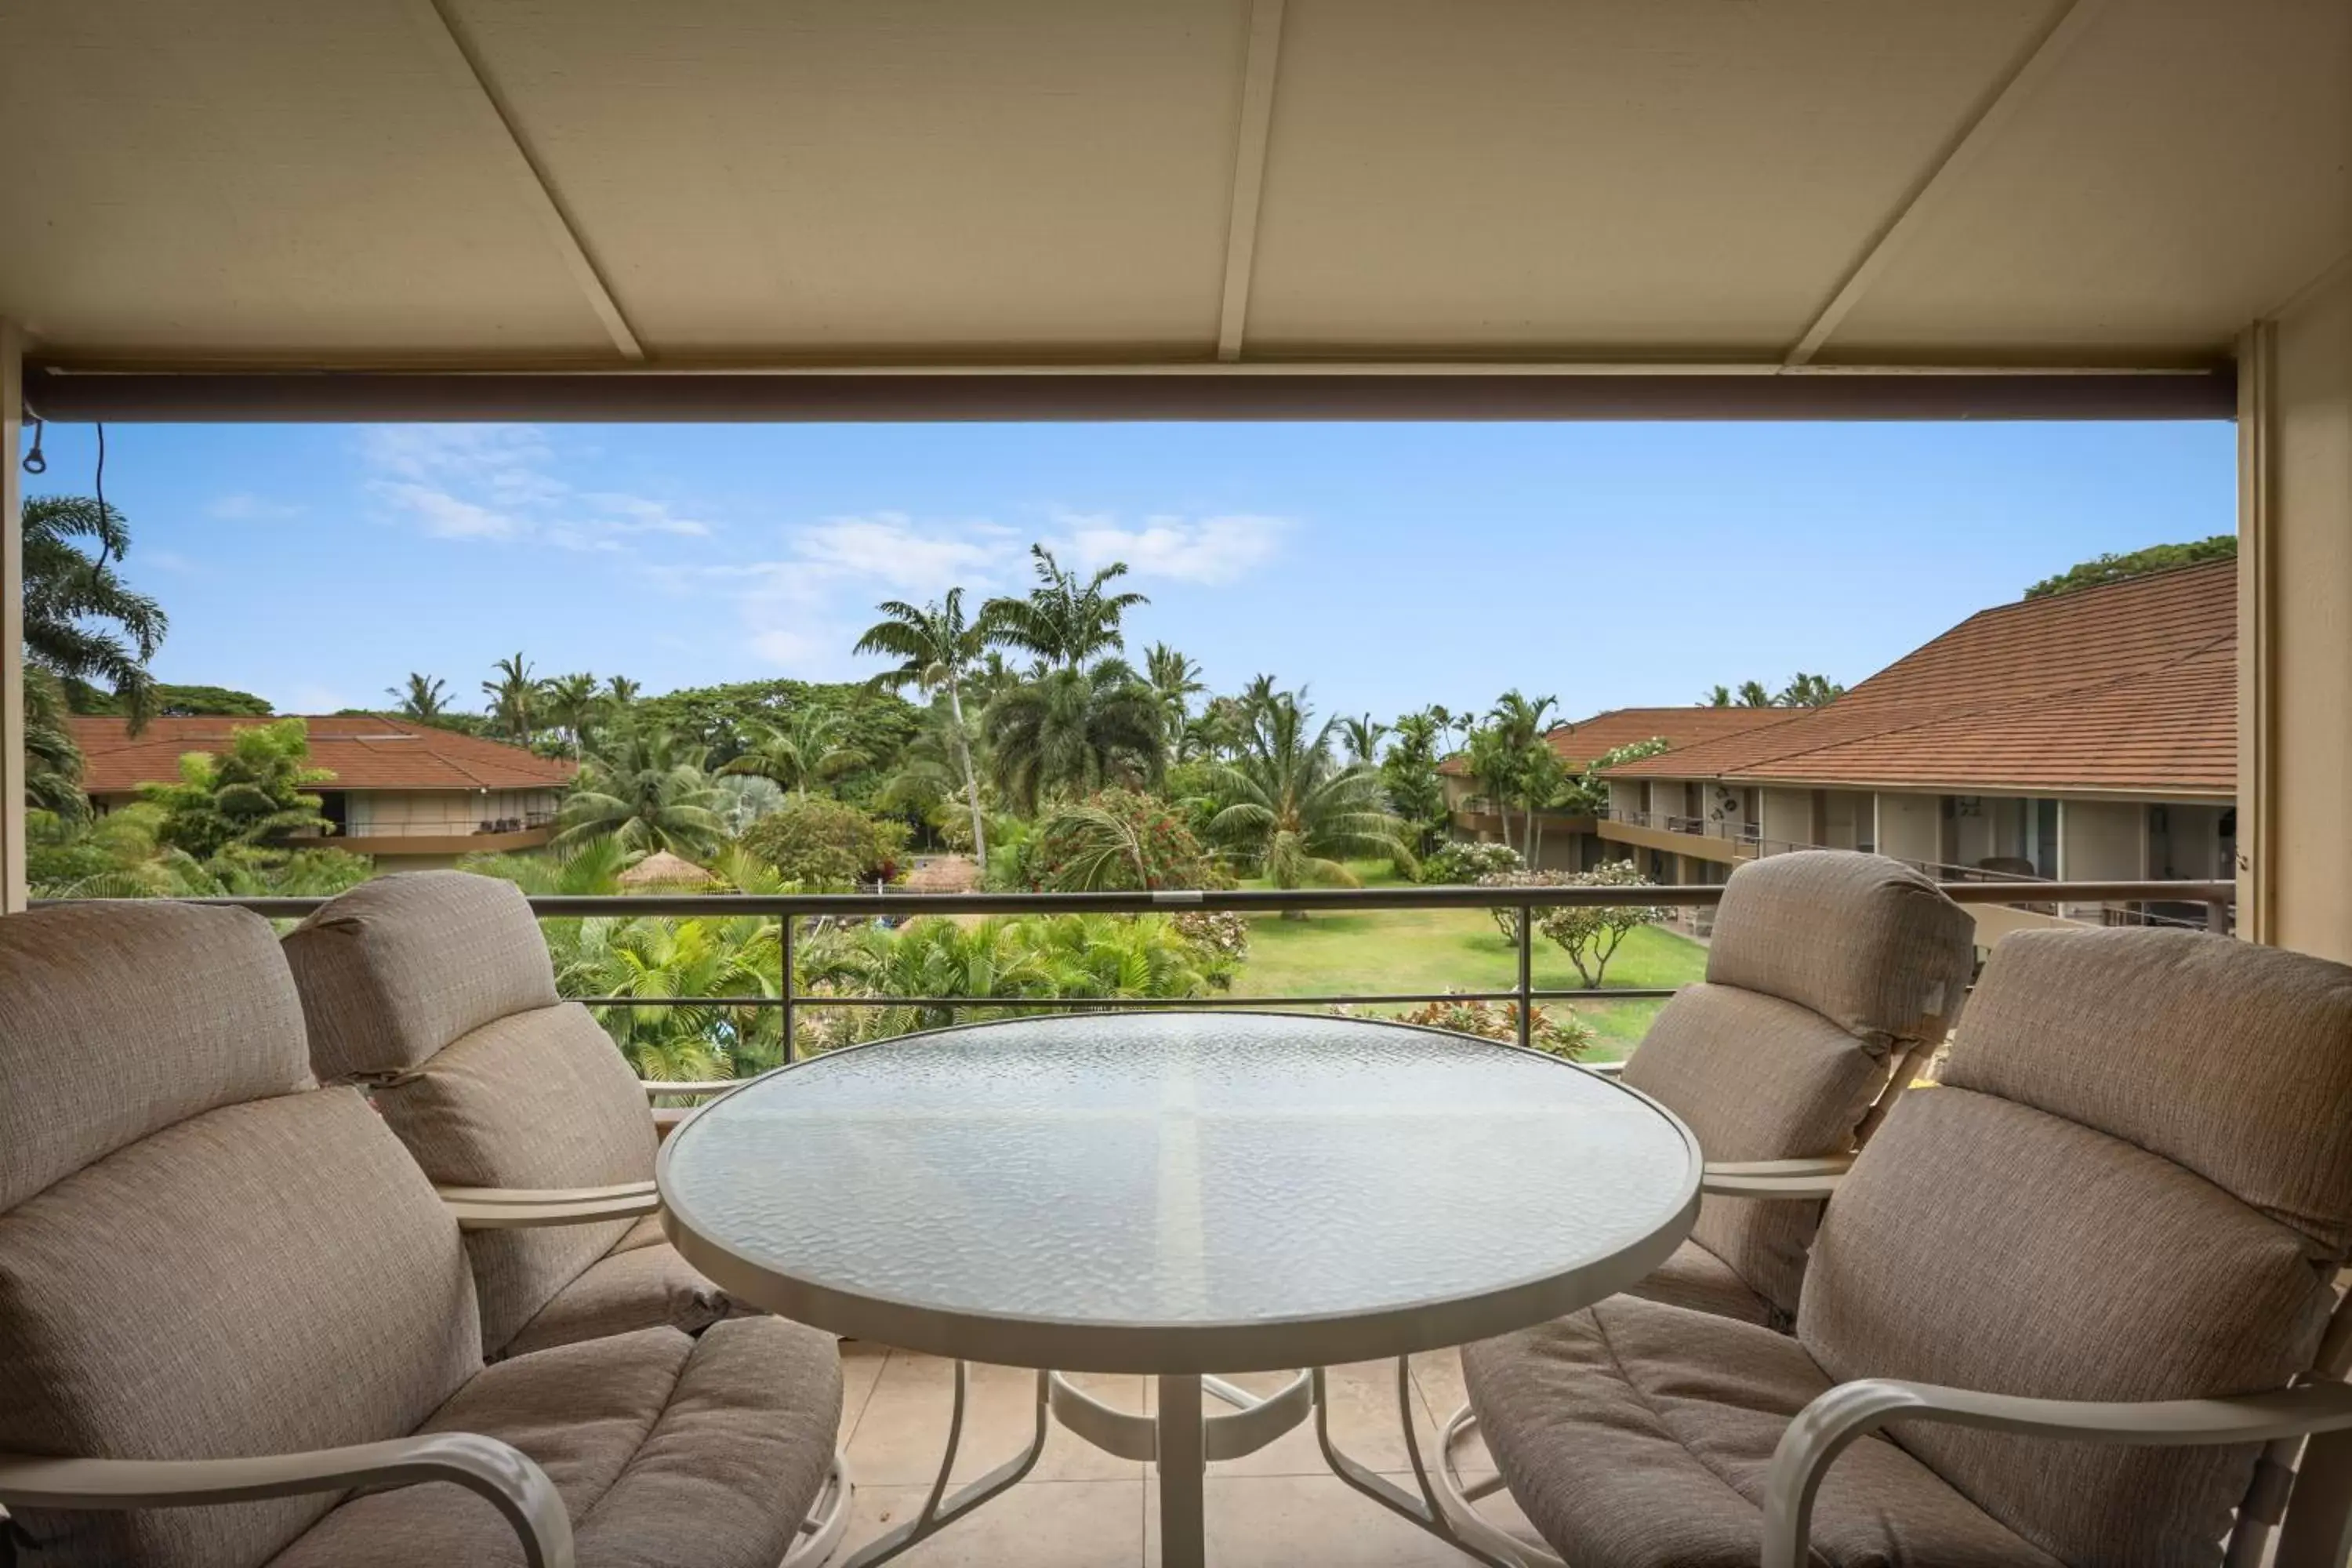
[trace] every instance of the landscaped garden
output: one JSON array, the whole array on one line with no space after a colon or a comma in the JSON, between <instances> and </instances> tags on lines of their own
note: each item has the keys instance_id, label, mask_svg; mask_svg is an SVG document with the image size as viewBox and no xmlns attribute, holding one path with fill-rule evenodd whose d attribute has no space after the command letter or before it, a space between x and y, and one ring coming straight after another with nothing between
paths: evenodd
<instances>
[{"instance_id":1,"label":"landscaped garden","mask_svg":"<svg viewBox=\"0 0 2352 1568\"><path fill-rule=\"evenodd\" d=\"M1087 890L1376 886L1413 880L1510 888L1577 880L1640 886L1628 863L1581 873L1534 872L1545 815L1590 813L1601 790L1591 769L1570 770L1547 741L1554 701L1507 691L1483 717L1431 707L1394 719L1318 717L1305 691L1264 675L1229 694L1208 691L1196 663L1163 643L1128 658L1122 565L1080 574L1036 547L1030 591L987 599L968 615L961 588L928 604L884 603L856 650L888 662L871 682L828 686L778 679L648 695L625 676L541 675L522 653L499 660L467 712L442 679L416 671L391 691L387 715L488 737L578 763L545 851L467 858L466 868L541 892L599 894L646 890L827 891L892 885L940 893L941 914L896 925L816 922L796 934L797 1049L813 1051L955 1021L938 1006L824 1006L823 997L984 996L968 1014L1014 1014L1048 1001L1507 990L1517 980L1514 914L1480 909L1253 917L1211 914L981 918L953 913L954 890ZM310 760L305 725L245 693L155 683L146 667L167 628L160 605L131 589L118 570L131 540L121 516L95 501L43 497L26 506L26 641L34 881L49 897L327 894L376 874L371 860L338 848L319 793L335 781ZM669 999L677 1005L599 1006L601 1019L646 1078L697 1080L761 1070L783 1057L780 1010L725 999L777 994L782 946L773 920L646 914L545 921L561 987L570 995ZM1538 915L1531 946L1539 987L1674 986L1698 977L1699 947L1658 927L1662 910L1556 910ZM128 805L100 816L82 796L68 712L117 714L135 728L154 713L226 713L250 720L218 753L193 752ZM1542 1048L1612 1060L1639 1039L1658 1003L1590 1001L1542 1008L1530 1033ZM1505 844L1453 843L1438 763L1455 751L1503 822ZM1509 1006L1453 1002L1381 1011L1508 1039L1518 1032Z\"/></svg>"}]
</instances>

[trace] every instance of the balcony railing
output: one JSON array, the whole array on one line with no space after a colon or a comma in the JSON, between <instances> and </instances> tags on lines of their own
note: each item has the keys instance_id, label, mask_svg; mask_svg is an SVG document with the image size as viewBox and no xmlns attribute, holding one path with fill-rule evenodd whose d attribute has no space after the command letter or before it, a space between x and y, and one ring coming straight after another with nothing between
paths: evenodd
<instances>
[{"instance_id":1,"label":"balcony railing","mask_svg":"<svg viewBox=\"0 0 2352 1568\"><path fill-rule=\"evenodd\" d=\"M716 894L534 896L529 901L540 919L654 916L774 920L780 922L780 973L775 993L719 996L584 996L571 999L604 1007L699 1006L780 1010L784 1061L796 1057L795 1023L801 1009L898 1007L1013 1010L1271 1009L1290 1006L1406 1005L1463 1002L1513 1003L1520 1045L1529 1044L1536 1004L1550 1001L1612 1002L1668 997L1671 988L1542 986L1533 984L1533 937L1536 911L1570 907L1712 907L1722 900L1724 886L1458 887L1133 892L920 894L902 891L804 895ZM1252 915L1324 911L1358 913L1430 909L1515 911L1516 984L1506 990L1297 994L1175 997L1031 997L814 994L800 989L795 972L796 946L804 922L856 923L943 915L1139 914L1218 911ZM2228 881L2029 883L2032 903L2176 902L2203 904L2208 929L2227 932L2237 889ZM185 901L241 908L275 919L301 919L329 900L321 898L257 897L189 900ZM2026 903L2016 882L1941 882L1942 891L1962 905ZM709 1092L709 1085L661 1085L666 1096Z\"/></svg>"}]
</instances>

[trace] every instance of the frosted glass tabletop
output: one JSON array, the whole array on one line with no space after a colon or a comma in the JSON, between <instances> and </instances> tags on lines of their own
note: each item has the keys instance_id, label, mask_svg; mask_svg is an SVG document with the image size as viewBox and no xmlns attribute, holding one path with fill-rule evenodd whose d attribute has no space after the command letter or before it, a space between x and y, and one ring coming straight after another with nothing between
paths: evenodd
<instances>
[{"instance_id":1,"label":"frosted glass tabletop","mask_svg":"<svg viewBox=\"0 0 2352 1568\"><path fill-rule=\"evenodd\" d=\"M827 1055L766 1076L703 1108L667 1140L658 1165L667 1228L688 1258L740 1298L819 1327L933 1353L1068 1370L1176 1373L1323 1364L1448 1345L1530 1324L1612 1293L1653 1268L1685 1236L1696 1211L1700 1157L1685 1128L1638 1093L1551 1058L1455 1035L1366 1020L1274 1014L1129 1014L1015 1020L931 1032Z\"/></svg>"}]
</instances>

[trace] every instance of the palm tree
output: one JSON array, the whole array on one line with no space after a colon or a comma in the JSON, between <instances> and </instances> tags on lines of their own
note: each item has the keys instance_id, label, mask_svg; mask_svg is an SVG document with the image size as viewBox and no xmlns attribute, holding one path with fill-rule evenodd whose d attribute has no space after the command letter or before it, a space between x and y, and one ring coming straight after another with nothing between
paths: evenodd
<instances>
[{"instance_id":1,"label":"palm tree","mask_svg":"<svg viewBox=\"0 0 2352 1568\"><path fill-rule=\"evenodd\" d=\"M1546 715L1558 704L1554 696L1529 699L1515 689L1505 692L1488 716L1501 738L1499 742L1517 759L1507 782L1526 812L1521 856L1533 866L1537 809L1557 786L1546 782L1552 771L1547 766L1551 752L1547 737Z\"/></svg>"},{"instance_id":2,"label":"palm tree","mask_svg":"<svg viewBox=\"0 0 2352 1568\"><path fill-rule=\"evenodd\" d=\"M1113 784L1157 784L1165 768L1165 737L1158 699L1122 660L1106 659L1088 670L1060 667L999 696L982 716L982 726L990 752L993 781L1002 795L1025 815L1034 816L1041 800L1087 794Z\"/></svg>"},{"instance_id":3,"label":"palm tree","mask_svg":"<svg viewBox=\"0 0 2352 1568\"><path fill-rule=\"evenodd\" d=\"M163 808L158 840L203 860L233 845L261 846L299 835L319 835L330 830L319 795L306 793L308 786L332 781L334 773L310 765L305 722L298 717L233 730L222 752L192 752L180 758L177 782L142 784L140 797Z\"/></svg>"},{"instance_id":4,"label":"palm tree","mask_svg":"<svg viewBox=\"0 0 2352 1568\"><path fill-rule=\"evenodd\" d=\"M572 849L609 836L632 853L665 849L690 856L709 851L725 837L716 810L717 795L700 749L678 745L667 732L634 725L606 735L599 751L586 758L559 815L558 848Z\"/></svg>"},{"instance_id":5,"label":"palm tree","mask_svg":"<svg viewBox=\"0 0 2352 1568\"><path fill-rule=\"evenodd\" d=\"M168 618L155 599L130 589L113 566L131 545L127 521L118 510L89 498L49 496L26 499L22 505L23 652L26 662L64 679L102 684L121 699L132 731L142 729L154 708L154 685L147 667L168 630ZM95 556L79 547L84 540L97 545Z\"/></svg>"},{"instance_id":6,"label":"palm tree","mask_svg":"<svg viewBox=\"0 0 2352 1568\"><path fill-rule=\"evenodd\" d=\"M1171 749L1180 743L1190 717L1190 698L1208 689L1200 679L1201 666L1163 641L1153 645L1145 653L1145 676L1162 706Z\"/></svg>"},{"instance_id":7,"label":"palm tree","mask_svg":"<svg viewBox=\"0 0 2352 1568\"><path fill-rule=\"evenodd\" d=\"M1510 804L1517 789L1525 752L1513 744L1507 731L1500 726L1486 726L1471 731L1465 754L1466 770L1482 795L1492 803L1500 822L1501 841L1507 846L1511 842Z\"/></svg>"},{"instance_id":8,"label":"palm tree","mask_svg":"<svg viewBox=\"0 0 2352 1568\"><path fill-rule=\"evenodd\" d=\"M438 678L429 678L418 672L410 672L404 687L386 688L386 694L395 700L403 717L429 723L442 717L447 710L446 683Z\"/></svg>"},{"instance_id":9,"label":"palm tree","mask_svg":"<svg viewBox=\"0 0 2352 1568\"><path fill-rule=\"evenodd\" d=\"M1390 732L1390 726L1377 721L1368 712L1360 716L1349 716L1340 721L1350 761L1360 763L1377 762L1376 752L1380 741Z\"/></svg>"},{"instance_id":10,"label":"palm tree","mask_svg":"<svg viewBox=\"0 0 2352 1568\"><path fill-rule=\"evenodd\" d=\"M1013 1000L1055 994L1049 965L1024 939L1024 924L997 916L971 923L942 918L917 919L895 932L866 925L810 946L803 972L813 984L856 994L884 996L971 996ZM957 1008L901 1005L856 1010L845 1032L853 1039L878 1038L958 1023ZM965 1010L985 1017L995 1010Z\"/></svg>"},{"instance_id":11,"label":"palm tree","mask_svg":"<svg viewBox=\"0 0 2352 1568\"><path fill-rule=\"evenodd\" d=\"M848 722L842 713L804 705L793 710L781 724L761 724L754 729L750 748L723 765L721 773L762 776L805 796L809 781L835 776L868 760L864 752L847 742Z\"/></svg>"},{"instance_id":12,"label":"palm tree","mask_svg":"<svg viewBox=\"0 0 2352 1568\"><path fill-rule=\"evenodd\" d=\"M610 703L617 709L625 709L635 701L641 690L641 682L616 674L606 679L605 695Z\"/></svg>"},{"instance_id":13,"label":"palm tree","mask_svg":"<svg viewBox=\"0 0 2352 1568\"><path fill-rule=\"evenodd\" d=\"M51 812L62 818L79 819L87 814L89 803L80 787L84 760L68 724L68 702L61 682L54 672L27 663L21 675L24 703L23 752L25 757L24 798L28 806Z\"/></svg>"},{"instance_id":14,"label":"palm tree","mask_svg":"<svg viewBox=\"0 0 2352 1568\"><path fill-rule=\"evenodd\" d=\"M886 601L876 606L884 618L867 629L852 650L858 655L885 655L900 662L873 679L875 688L896 690L911 682L925 691L944 690L948 698L951 742L962 778L976 859L984 872L987 863L985 830L961 698L963 677L985 651L986 633L982 626L967 623L962 608L962 587L950 588L943 600L919 608L901 601Z\"/></svg>"},{"instance_id":15,"label":"palm tree","mask_svg":"<svg viewBox=\"0 0 2352 1568\"><path fill-rule=\"evenodd\" d=\"M580 672L549 679L541 685L540 700L547 721L568 738L576 759L583 753L585 732L593 723L604 701L597 679L591 673Z\"/></svg>"},{"instance_id":16,"label":"palm tree","mask_svg":"<svg viewBox=\"0 0 2352 1568\"><path fill-rule=\"evenodd\" d=\"M527 746L534 734L541 688L522 653L495 662L496 678L481 682L481 690L490 700L489 715L494 724L511 740Z\"/></svg>"},{"instance_id":17,"label":"palm tree","mask_svg":"<svg viewBox=\"0 0 2352 1568\"><path fill-rule=\"evenodd\" d=\"M1082 584L1076 573L1060 567L1054 554L1041 544L1032 544L1031 551L1038 584L1024 598L995 598L984 605L979 623L986 642L1015 647L1033 654L1051 668L1074 669L1098 654L1114 653L1124 647L1120 621L1126 610L1150 603L1146 596L1133 592L1106 595L1105 585L1128 573L1127 563L1118 562L1097 571Z\"/></svg>"},{"instance_id":18,"label":"palm tree","mask_svg":"<svg viewBox=\"0 0 2352 1568\"><path fill-rule=\"evenodd\" d=\"M1308 734L1311 713L1293 693L1277 693L1258 710L1234 763L1218 768L1215 784L1223 805L1209 823L1210 835L1246 853L1278 889L1293 889L1308 882L1354 887L1360 880L1344 862L1349 857L1382 856L1407 865L1413 859L1401 822L1389 811L1380 773L1369 763L1339 763L1332 750L1333 721ZM1303 918L1299 911L1286 911L1285 919Z\"/></svg>"}]
</instances>

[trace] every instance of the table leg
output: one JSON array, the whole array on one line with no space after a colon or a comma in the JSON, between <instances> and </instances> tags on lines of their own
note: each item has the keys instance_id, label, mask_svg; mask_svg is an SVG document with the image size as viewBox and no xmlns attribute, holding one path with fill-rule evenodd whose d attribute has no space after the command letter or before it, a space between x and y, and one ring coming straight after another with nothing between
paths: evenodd
<instances>
[{"instance_id":1,"label":"table leg","mask_svg":"<svg viewBox=\"0 0 2352 1568\"><path fill-rule=\"evenodd\" d=\"M1205 1468L1205 1430L1203 1422L1202 1379L1197 1375L1174 1374L1158 1377L1157 1426L1162 1568L1201 1568L1204 1561L1203 1484Z\"/></svg>"}]
</instances>

